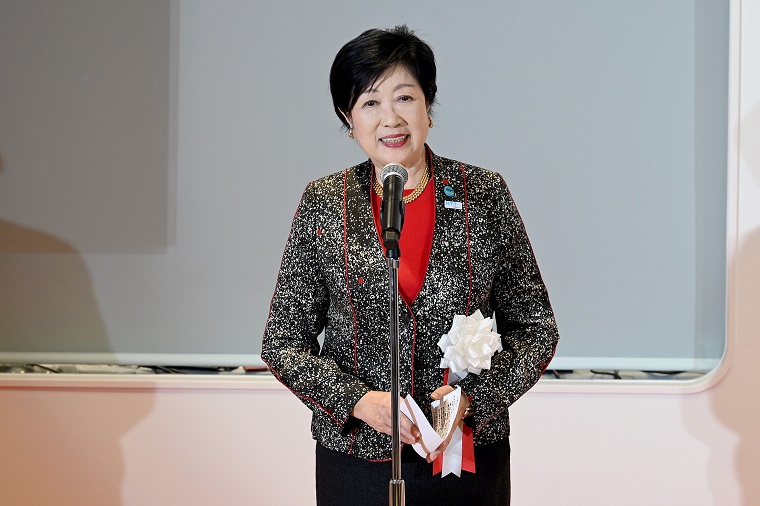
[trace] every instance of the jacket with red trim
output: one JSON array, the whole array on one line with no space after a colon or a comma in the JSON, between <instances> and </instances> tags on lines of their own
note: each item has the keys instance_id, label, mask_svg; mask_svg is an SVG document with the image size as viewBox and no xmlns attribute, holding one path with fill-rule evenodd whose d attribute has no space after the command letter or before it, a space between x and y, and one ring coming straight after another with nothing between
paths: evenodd
<instances>
[{"instance_id":1,"label":"jacket with red trim","mask_svg":"<svg viewBox=\"0 0 760 506\"><path fill-rule=\"evenodd\" d=\"M391 437L350 416L353 406L370 390L390 391L390 367L388 281L386 262L372 215L370 199L372 169L369 161L309 183L300 201L287 242L263 338L262 357L274 375L312 410L312 435L324 447L372 460L385 460L391 457ZM484 316L495 316L504 349L493 357L491 369L465 377L459 384L473 400L475 446L502 440L510 435L508 407L537 382L554 354L559 337L549 298L521 219L504 180L499 174L432 154L432 174L436 195L436 214L430 260L422 288L412 304L399 304L401 396L411 393L423 409L429 409L429 395L444 382L438 340L448 331L455 314L471 314L478 308ZM445 186L453 190L454 196L444 194ZM322 346L317 337L324 331Z\"/></svg>"}]
</instances>

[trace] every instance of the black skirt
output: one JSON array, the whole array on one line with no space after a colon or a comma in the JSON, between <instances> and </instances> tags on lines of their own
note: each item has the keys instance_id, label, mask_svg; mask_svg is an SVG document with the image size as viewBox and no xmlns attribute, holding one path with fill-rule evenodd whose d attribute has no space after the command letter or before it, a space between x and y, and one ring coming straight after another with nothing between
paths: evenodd
<instances>
[{"instance_id":1,"label":"black skirt","mask_svg":"<svg viewBox=\"0 0 760 506\"><path fill-rule=\"evenodd\" d=\"M440 474L432 476L432 464L417 455L410 445L405 445L402 451L402 476L405 488L405 505L410 506L456 504L476 504L480 506L504 506L510 504L510 441L506 439L495 443L475 447L476 473L462 472L460 477L451 474L442 478ZM373 462L328 449L317 443L316 448L316 494L318 506L387 506L389 502L389 485L392 473L391 462Z\"/></svg>"}]
</instances>

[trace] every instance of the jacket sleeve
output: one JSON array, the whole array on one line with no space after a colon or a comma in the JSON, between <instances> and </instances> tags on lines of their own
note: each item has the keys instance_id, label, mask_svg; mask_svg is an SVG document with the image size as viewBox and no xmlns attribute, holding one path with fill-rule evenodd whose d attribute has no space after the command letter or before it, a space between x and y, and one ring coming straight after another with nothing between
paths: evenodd
<instances>
[{"instance_id":1,"label":"jacket sleeve","mask_svg":"<svg viewBox=\"0 0 760 506\"><path fill-rule=\"evenodd\" d=\"M262 357L276 378L302 400L312 411L324 413L340 426L344 426L355 404L370 388L356 377L341 370L334 360L319 355L320 346L317 338L325 327L330 296L318 259L315 241L317 231L313 214L320 208L316 203L319 197L313 183L306 188L293 221L283 257L274 294L271 303L262 344Z\"/></svg>"},{"instance_id":2,"label":"jacket sleeve","mask_svg":"<svg viewBox=\"0 0 760 506\"><path fill-rule=\"evenodd\" d=\"M476 432L503 412L538 381L554 355L559 337L553 311L523 223L505 182L500 178L501 186L495 191L500 195L497 207L502 218L496 226L500 227L499 236L501 243L499 263L490 296L490 305L494 308L498 331L501 335L503 350L493 357L490 369L482 371L480 375L470 374L459 383L463 390L472 397Z\"/></svg>"}]
</instances>

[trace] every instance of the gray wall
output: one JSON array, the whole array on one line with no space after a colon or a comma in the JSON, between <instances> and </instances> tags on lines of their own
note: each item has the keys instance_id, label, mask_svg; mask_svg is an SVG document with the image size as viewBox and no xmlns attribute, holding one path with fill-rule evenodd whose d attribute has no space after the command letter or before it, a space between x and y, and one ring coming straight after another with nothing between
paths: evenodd
<instances>
[{"instance_id":1,"label":"gray wall","mask_svg":"<svg viewBox=\"0 0 760 506\"><path fill-rule=\"evenodd\" d=\"M363 153L340 129L330 103L327 76L332 57L342 44L368 27L386 27L405 22L434 47L439 67L439 98L429 142L435 152L501 172L510 185L529 232L556 311L562 337L555 368L685 369L711 367L724 349L728 2L671 0L631 1L577 0L486 2L387 2L379 6L352 2L238 1L126 2L1 0L0 5L0 269L0 323L0 361L157 363L237 365L255 363L281 253L298 198L309 180L363 160Z\"/></svg>"}]
</instances>

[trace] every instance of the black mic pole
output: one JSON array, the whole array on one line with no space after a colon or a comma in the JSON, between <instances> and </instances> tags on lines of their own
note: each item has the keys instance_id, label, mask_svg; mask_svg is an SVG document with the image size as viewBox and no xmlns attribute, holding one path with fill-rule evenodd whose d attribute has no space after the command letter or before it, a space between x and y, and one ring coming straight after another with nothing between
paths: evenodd
<instances>
[{"instance_id":1,"label":"black mic pole","mask_svg":"<svg viewBox=\"0 0 760 506\"><path fill-rule=\"evenodd\" d=\"M400 391L399 368L399 338L398 297L398 275L399 259L387 257L390 279L390 308L391 380L392 437L392 474L389 486L389 506L405 506L405 487L401 472L400 409L399 405Z\"/></svg>"},{"instance_id":2,"label":"black mic pole","mask_svg":"<svg viewBox=\"0 0 760 506\"><path fill-rule=\"evenodd\" d=\"M403 199L403 189L409 175L401 164L389 164L384 167L381 173L383 184L383 200L381 210L381 223L383 243L386 249L386 258L389 274L390 326L391 370L392 447L392 476L389 485L389 506L405 506L405 491L401 471L400 411L399 402L400 397L399 360L399 321L398 308L399 304L398 275L399 259L401 255L399 244L405 209Z\"/></svg>"}]
</instances>

